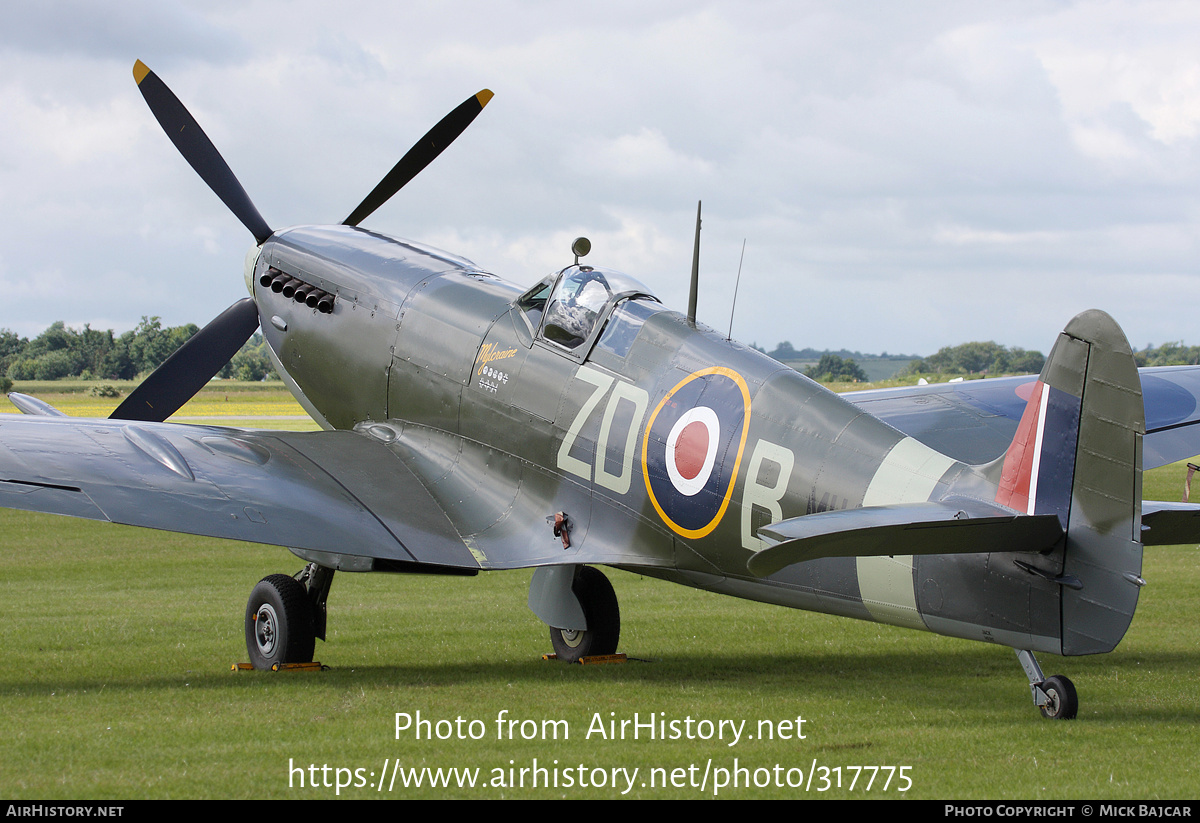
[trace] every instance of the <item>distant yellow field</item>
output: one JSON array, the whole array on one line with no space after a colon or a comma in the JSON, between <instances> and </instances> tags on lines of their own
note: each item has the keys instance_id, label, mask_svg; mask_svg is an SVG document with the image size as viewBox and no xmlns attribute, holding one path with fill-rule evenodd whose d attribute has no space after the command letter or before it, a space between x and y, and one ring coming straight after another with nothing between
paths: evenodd
<instances>
[{"instance_id":1,"label":"distant yellow field","mask_svg":"<svg viewBox=\"0 0 1200 823\"><path fill-rule=\"evenodd\" d=\"M287 391L277 383L272 386L247 390L244 384L232 384L226 392L220 385L209 387L199 393L170 418L171 422L222 425L244 428L262 428L296 430L315 430L319 427ZM96 397L85 391L46 391L55 387L42 384L34 392L18 385L16 391L25 390L70 416L83 417L107 417L114 411L127 393L124 389L121 397L113 398Z\"/></svg>"}]
</instances>

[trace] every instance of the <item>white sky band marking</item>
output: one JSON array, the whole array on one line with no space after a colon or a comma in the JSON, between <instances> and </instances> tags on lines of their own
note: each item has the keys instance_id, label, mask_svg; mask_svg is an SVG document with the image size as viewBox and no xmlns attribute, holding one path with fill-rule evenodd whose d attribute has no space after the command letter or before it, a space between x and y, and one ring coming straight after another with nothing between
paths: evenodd
<instances>
[{"instance_id":1,"label":"white sky band marking","mask_svg":"<svg viewBox=\"0 0 1200 823\"><path fill-rule=\"evenodd\" d=\"M928 501L939 481L956 461L907 436L896 444L884 458L872 479L864 496L863 505L869 506ZM864 606L876 621L922 629L926 628L917 607L913 573L913 555L892 556L858 557L856 563L860 593Z\"/></svg>"}]
</instances>

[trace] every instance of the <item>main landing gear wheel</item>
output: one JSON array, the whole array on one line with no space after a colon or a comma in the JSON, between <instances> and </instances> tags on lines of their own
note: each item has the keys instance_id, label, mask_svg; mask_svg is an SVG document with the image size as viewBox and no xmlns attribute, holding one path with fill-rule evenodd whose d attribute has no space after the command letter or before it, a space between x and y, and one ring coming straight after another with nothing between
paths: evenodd
<instances>
[{"instance_id":1,"label":"main landing gear wheel","mask_svg":"<svg viewBox=\"0 0 1200 823\"><path fill-rule=\"evenodd\" d=\"M616 654L620 631L620 619L618 602L611 584L601 572L589 566L579 566L572 585L572 591L580 603L589 629L585 630L575 630L555 628L550 629L551 642L558 660L570 663L576 662L583 657Z\"/></svg>"},{"instance_id":2,"label":"main landing gear wheel","mask_svg":"<svg viewBox=\"0 0 1200 823\"><path fill-rule=\"evenodd\" d=\"M1067 677L1055 675L1049 678L1042 683L1040 687L1046 695L1049 701L1046 705L1039 707L1043 716L1049 719L1057 719L1066 720L1075 718L1078 710L1078 701L1076 691L1071 681Z\"/></svg>"},{"instance_id":3,"label":"main landing gear wheel","mask_svg":"<svg viewBox=\"0 0 1200 823\"><path fill-rule=\"evenodd\" d=\"M274 664L311 662L314 654L315 640L313 610L305 587L291 576L276 574L263 578L255 587L248 601L245 618L245 631L247 648L251 662L255 669L270 669Z\"/></svg>"}]
</instances>

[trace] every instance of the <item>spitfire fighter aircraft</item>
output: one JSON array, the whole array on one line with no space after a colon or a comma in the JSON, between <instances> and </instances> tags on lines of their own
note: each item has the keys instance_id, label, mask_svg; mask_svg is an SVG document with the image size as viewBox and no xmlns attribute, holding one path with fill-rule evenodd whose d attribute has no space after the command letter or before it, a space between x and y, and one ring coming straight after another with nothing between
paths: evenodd
<instances>
[{"instance_id":1,"label":"spitfire fighter aircraft","mask_svg":"<svg viewBox=\"0 0 1200 823\"><path fill-rule=\"evenodd\" d=\"M245 614L246 648L255 667L313 660L315 637L325 637L327 599L335 571L474 575L483 570L535 568L527 604L548 627L559 660L615 653L621 622L614 590L596 566L609 566L734 596L1005 645L1016 650L1036 704L1046 717L1074 717L1078 702L1069 679L1042 675L1035 652L1076 655L1109 652L1122 640L1138 602L1143 544L1197 540L1197 513L1188 507L1141 503L1141 470L1198 453L1200 369L1139 373L1122 330L1102 311L1079 314L1058 337L1040 376L843 397L664 306L645 285L620 272L575 262L524 290L460 257L358 226L464 130L492 96L486 89L463 103L429 132L340 225L271 229L189 112L140 60L133 73L149 107L179 151L255 238L244 264L249 294L197 333L103 420L68 418L35 398L10 396L24 414L0 417L0 506L283 546L307 563L299 574L271 574L254 587ZM282 381L324 431L297 434L163 423L207 382L260 327Z\"/></svg>"}]
</instances>

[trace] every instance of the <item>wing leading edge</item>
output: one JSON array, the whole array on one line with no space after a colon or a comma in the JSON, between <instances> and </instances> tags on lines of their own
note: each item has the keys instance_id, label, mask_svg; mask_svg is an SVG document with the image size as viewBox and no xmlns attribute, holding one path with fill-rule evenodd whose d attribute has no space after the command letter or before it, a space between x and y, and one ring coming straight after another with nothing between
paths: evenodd
<instances>
[{"instance_id":1,"label":"wing leading edge","mask_svg":"<svg viewBox=\"0 0 1200 823\"><path fill-rule=\"evenodd\" d=\"M330 555L373 558L393 564L477 571L480 565L419 479L383 445L353 432L287 433L63 417L0 415L0 506L158 529L306 549Z\"/></svg>"}]
</instances>

